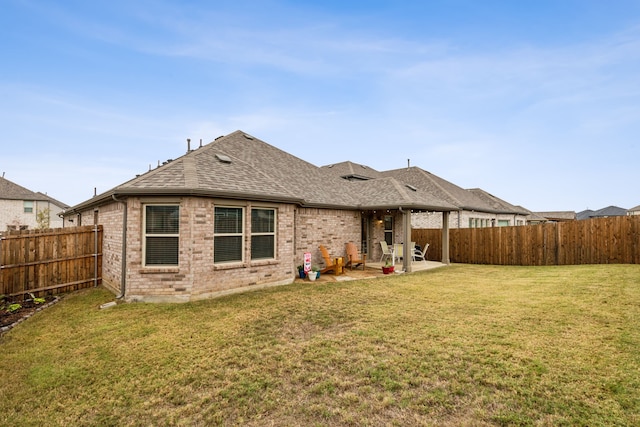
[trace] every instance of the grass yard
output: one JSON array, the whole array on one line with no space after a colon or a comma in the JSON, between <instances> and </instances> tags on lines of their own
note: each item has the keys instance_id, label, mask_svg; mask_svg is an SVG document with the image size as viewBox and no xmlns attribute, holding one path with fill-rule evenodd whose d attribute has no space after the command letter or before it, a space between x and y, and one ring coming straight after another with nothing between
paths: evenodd
<instances>
[{"instance_id":1,"label":"grass yard","mask_svg":"<svg viewBox=\"0 0 640 427\"><path fill-rule=\"evenodd\" d=\"M640 425L640 265L612 265L551 267L456 266L365 281L299 284L187 304L125 304L99 311L100 304L113 300L113 294L97 289L76 293L25 321L0 338L0 425L112 425L116 426L179 425L403 426L412 425Z\"/></svg>"}]
</instances>

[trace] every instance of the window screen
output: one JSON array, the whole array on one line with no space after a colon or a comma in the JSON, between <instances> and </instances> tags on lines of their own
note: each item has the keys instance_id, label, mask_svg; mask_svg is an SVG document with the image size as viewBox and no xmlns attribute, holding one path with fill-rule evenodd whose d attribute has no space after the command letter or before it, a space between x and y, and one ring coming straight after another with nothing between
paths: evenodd
<instances>
[{"instance_id":1,"label":"window screen","mask_svg":"<svg viewBox=\"0 0 640 427\"><path fill-rule=\"evenodd\" d=\"M227 207L216 207L214 215L214 263L230 262L235 261L242 261L243 243L243 208Z\"/></svg>"},{"instance_id":2,"label":"window screen","mask_svg":"<svg viewBox=\"0 0 640 427\"><path fill-rule=\"evenodd\" d=\"M179 206L175 205L145 205L145 265L178 265L179 222Z\"/></svg>"},{"instance_id":3,"label":"window screen","mask_svg":"<svg viewBox=\"0 0 640 427\"><path fill-rule=\"evenodd\" d=\"M251 259L271 259L275 258L275 217L276 213L274 209L260 209L256 208L251 210Z\"/></svg>"}]
</instances>

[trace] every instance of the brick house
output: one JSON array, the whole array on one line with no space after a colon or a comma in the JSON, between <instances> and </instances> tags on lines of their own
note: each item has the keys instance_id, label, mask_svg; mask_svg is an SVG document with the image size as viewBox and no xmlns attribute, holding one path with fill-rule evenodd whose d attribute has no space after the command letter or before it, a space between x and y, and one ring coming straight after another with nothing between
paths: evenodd
<instances>
[{"instance_id":1,"label":"brick house","mask_svg":"<svg viewBox=\"0 0 640 427\"><path fill-rule=\"evenodd\" d=\"M52 198L45 194L38 192L34 192L3 177L0 177L0 234L4 231L32 229L40 227L49 228L63 227L62 219L58 214L69 206ZM40 215L40 224L38 219Z\"/></svg>"},{"instance_id":2,"label":"brick house","mask_svg":"<svg viewBox=\"0 0 640 427\"><path fill-rule=\"evenodd\" d=\"M346 180L274 147L241 131L237 131L187 153L129 181L66 210L65 221L73 221L74 225L103 224L103 285L127 301L186 301L206 298L249 289L292 283L305 252L312 253L312 264L323 265L319 245L325 245L333 256L344 256L346 242L354 242L374 261L380 256L380 240L391 239L395 242L409 241L411 228L410 217L412 211L441 212L446 217L458 207L425 191L406 184L394 177L384 177L374 180ZM448 263L448 243L443 246L442 260ZM443 241L448 242L448 227L443 228ZM405 261L404 268L410 271L410 262Z\"/></svg>"}]
</instances>

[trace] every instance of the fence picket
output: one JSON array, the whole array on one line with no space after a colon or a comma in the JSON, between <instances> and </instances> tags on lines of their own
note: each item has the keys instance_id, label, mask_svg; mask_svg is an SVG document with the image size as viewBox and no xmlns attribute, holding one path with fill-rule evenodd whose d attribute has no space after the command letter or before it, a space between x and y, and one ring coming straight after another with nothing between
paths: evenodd
<instances>
[{"instance_id":1,"label":"fence picket","mask_svg":"<svg viewBox=\"0 0 640 427\"><path fill-rule=\"evenodd\" d=\"M640 216L613 217L525 226L450 229L450 262L481 264L510 265L564 265L617 263L632 264L640 264ZM443 232L439 229L412 229L412 240L422 244L430 243L427 259L438 261L441 259L442 244L441 237Z\"/></svg>"},{"instance_id":2,"label":"fence picket","mask_svg":"<svg viewBox=\"0 0 640 427\"><path fill-rule=\"evenodd\" d=\"M102 266L102 226L83 226L56 229L17 231L8 233L0 238L0 294L13 297L31 293L37 296L60 293L92 286L101 282Z\"/></svg>"}]
</instances>

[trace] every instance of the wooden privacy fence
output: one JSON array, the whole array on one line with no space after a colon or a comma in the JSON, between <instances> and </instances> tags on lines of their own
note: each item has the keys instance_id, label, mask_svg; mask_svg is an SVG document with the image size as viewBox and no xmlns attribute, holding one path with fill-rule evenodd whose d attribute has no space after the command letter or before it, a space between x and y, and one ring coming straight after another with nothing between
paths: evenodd
<instances>
[{"instance_id":1,"label":"wooden privacy fence","mask_svg":"<svg viewBox=\"0 0 640 427\"><path fill-rule=\"evenodd\" d=\"M603 264L613 263L640 264L640 216L620 216L525 226L455 229L450 229L450 262L480 264L541 266L554 265ZM413 229L412 240L421 245L430 244L427 256L430 260L440 260L442 251L442 229Z\"/></svg>"},{"instance_id":2,"label":"wooden privacy fence","mask_svg":"<svg viewBox=\"0 0 640 427\"><path fill-rule=\"evenodd\" d=\"M62 293L89 287L96 286L101 283L102 267L102 248L103 234L101 225L39 230L30 230L10 232L0 237L0 294L10 297L22 296L32 292L36 297L50 294Z\"/></svg>"}]
</instances>

